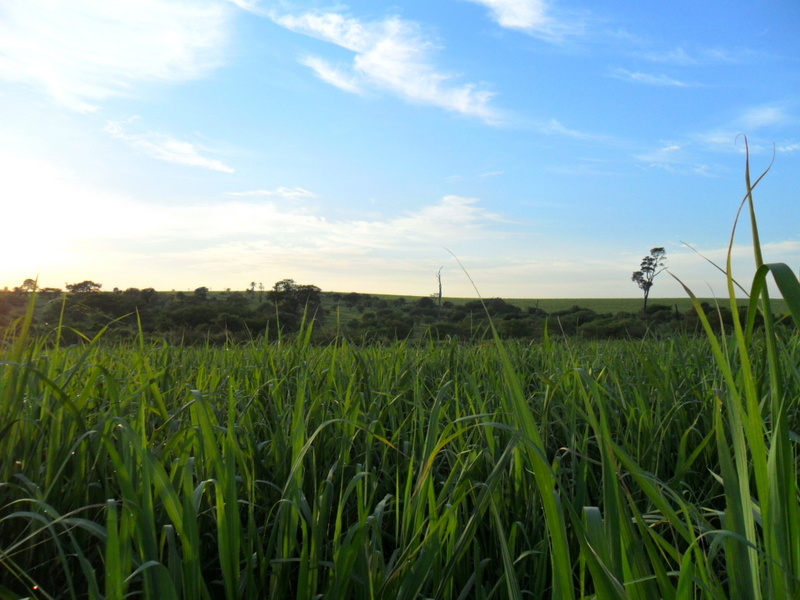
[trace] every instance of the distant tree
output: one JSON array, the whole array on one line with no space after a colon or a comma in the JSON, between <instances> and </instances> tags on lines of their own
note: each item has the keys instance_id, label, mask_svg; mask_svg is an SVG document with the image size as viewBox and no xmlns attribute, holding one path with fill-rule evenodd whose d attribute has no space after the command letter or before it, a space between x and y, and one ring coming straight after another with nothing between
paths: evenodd
<instances>
[{"instance_id":1,"label":"distant tree","mask_svg":"<svg viewBox=\"0 0 800 600\"><path fill-rule=\"evenodd\" d=\"M632 279L644 293L643 313L646 313L648 300L650 291L653 285L653 281L656 276L666 269L666 250L662 247L655 247L651 249L650 254L643 258L640 266L640 270L633 272Z\"/></svg>"},{"instance_id":2,"label":"distant tree","mask_svg":"<svg viewBox=\"0 0 800 600\"><path fill-rule=\"evenodd\" d=\"M146 303L152 303L157 299L158 295L157 291L151 287L149 288L145 288L140 291L140 296L142 300Z\"/></svg>"},{"instance_id":3,"label":"distant tree","mask_svg":"<svg viewBox=\"0 0 800 600\"><path fill-rule=\"evenodd\" d=\"M238 309L242 310L251 305L250 301L246 295L240 292L233 292L228 295L224 300L226 307L235 307Z\"/></svg>"},{"instance_id":4,"label":"distant tree","mask_svg":"<svg viewBox=\"0 0 800 600\"><path fill-rule=\"evenodd\" d=\"M416 303L416 307L426 309L432 309L436 308L436 304L435 300L431 297L421 297Z\"/></svg>"},{"instance_id":5,"label":"distant tree","mask_svg":"<svg viewBox=\"0 0 800 600\"><path fill-rule=\"evenodd\" d=\"M98 292L103 285L89 280L84 281L79 283L70 284L66 284L66 288L68 292L73 293L85 293Z\"/></svg>"},{"instance_id":6,"label":"distant tree","mask_svg":"<svg viewBox=\"0 0 800 600\"><path fill-rule=\"evenodd\" d=\"M361 297L357 292L351 292L343 296L343 299L347 307L352 308L356 307L359 304Z\"/></svg>"},{"instance_id":7,"label":"distant tree","mask_svg":"<svg viewBox=\"0 0 800 600\"><path fill-rule=\"evenodd\" d=\"M325 311L322 307L322 300L321 289L313 285L299 285L292 279L284 279L275 283L272 289L267 293L267 297L280 312L294 315L299 318L304 314L316 320L322 320Z\"/></svg>"},{"instance_id":8,"label":"distant tree","mask_svg":"<svg viewBox=\"0 0 800 600\"><path fill-rule=\"evenodd\" d=\"M322 302L321 289L315 285L307 284L305 285L298 285L295 290L295 295L298 311L307 311L309 315L313 317L314 315L321 316L324 311L321 310Z\"/></svg>"},{"instance_id":9,"label":"distant tree","mask_svg":"<svg viewBox=\"0 0 800 600\"><path fill-rule=\"evenodd\" d=\"M13 291L16 292L26 293L36 290L37 285L35 280L29 278L24 280L24 282L19 286L14 288Z\"/></svg>"},{"instance_id":10,"label":"distant tree","mask_svg":"<svg viewBox=\"0 0 800 600\"><path fill-rule=\"evenodd\" d=\"M287 279L289 278L278 281L274 284L272 289L267 293L268 297L273 303L277 307L292 305L294 304L294 290L296 289L297 285L293 279Z\"/></svg>"},{"instance_id":11,"label":"distant tree","mask_svg":"<svg viewBox=\"0 0 800 600\"><path fill-rule=\"evenodd\" d=\"M509 303L500 297L490 299L485 302L485 306L490 315L494 316L521 312L519 307Z\"/></svg>"}]
</instances>

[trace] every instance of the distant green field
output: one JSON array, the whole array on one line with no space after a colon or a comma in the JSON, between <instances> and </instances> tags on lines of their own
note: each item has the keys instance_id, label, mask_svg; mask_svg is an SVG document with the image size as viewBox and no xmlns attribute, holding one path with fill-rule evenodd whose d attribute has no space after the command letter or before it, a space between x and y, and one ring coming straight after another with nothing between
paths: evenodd
<instances>
[{"instance_id":1,"label":"distant green field","mask_svg":"<svg viewBox=\"0 0 800 600\"><path fill-rule=\"evenodd\" d=\"M502 298L508 302L523 308L536 307L550 313L568 309L576 305L601 313L639 312L644 301L640 298L546 298L542 299L528 298ZM648 306L664 305L677 308L680 313L692 309L690 298L685 296L674 298L650 297ZM324 303L327 309L335 311L338 305L341 316L346 317L354 316L357 311L348 309L342 301L337 302L333 297L339 295L343 296L350 292L323 291ZM418 301L423 296L362 293L366 296L370 296L391 302L402 298L410 304ZM783 298L772 299L773 314L787 314L788 310ZM478 298L443 297L443 301L448 301L458 305L473 301ZM728 299L700 298L700 302L707 302L713 306L717 301L727 307ZM252 296L255 301L262 302L266 297L264 293L257 292ZM210 297L222 298L228 293L216 291L210 293ZM748 300L742 297L738 304L745 306ZM160 292L168 295L178 293L174 292Z\"/></svg>"},{"instance_id":2,"label":"distant green field","mask_svg":"<svg viewBox=\"0 0 800 600\"><path fill-rule=\"evenodd\" d=\"M568 309L576 305L601 313L636 312L642 310L643 298L547 298L543 299L523 298L503 298L508 302L523 308L537 307L548 313ZM692 308L689 297L667 298L650 297L648 306L663 305L673 307L677 306L678 312L684 312ZM409 303L417 302L421 296L408 296L377 294L370 295L392 302L402 297ZM788 311L784 299L772 299L773 314L787 314ZM457 304L464 304L476 298L443 297L443 301L447 301ZM707 302L713 306L717 301L727 307L728 299L700 298L700 302ZM740 305L745 306L748 302L747 298L738 300ZM335 308L336 304L332 303L327 305Z\"/></svg>"},{"instance_id":3,"label":"distant green field","mask_svg":"<svg viewBox=\"0 0 800 600\"><path fill-rule=\"evenodd\" d=\"M642 310L642 298L575 298L573 299L507 299L508 302L524 307L535 306L549 313L569 308L576 305L601 313L636 312ZM688 297L670 298L651 298L648 303L649 308L656 305L676 306L681 313L692 308L691 302ZM774 313L782 314L786 312L786 305L782 299L772 301ZM718 302L728 307L728 299L701 298L700 302L707 302L712 305ZM747 305L748 299L740 299L739 304L743 306Z\"/></svg>"}]
</instances>

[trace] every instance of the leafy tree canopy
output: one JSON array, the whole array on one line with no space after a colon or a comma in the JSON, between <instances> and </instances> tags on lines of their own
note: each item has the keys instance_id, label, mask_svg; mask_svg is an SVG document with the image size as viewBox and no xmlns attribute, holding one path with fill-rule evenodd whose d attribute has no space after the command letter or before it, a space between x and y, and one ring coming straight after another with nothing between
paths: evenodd
<instances>
[{"instance_id":1,"label":"leafy tree canopy","mask_svg":"<svg viewBox=\"0 0 800 600\"><path fill-rule=\"evenodd\" d=\"M94 282L90 280L86 280L79 283L66 284L66 288L68 292L73 293L86 293L97 292L102 288L102 284Z\"/></svg>"}]
</instances>

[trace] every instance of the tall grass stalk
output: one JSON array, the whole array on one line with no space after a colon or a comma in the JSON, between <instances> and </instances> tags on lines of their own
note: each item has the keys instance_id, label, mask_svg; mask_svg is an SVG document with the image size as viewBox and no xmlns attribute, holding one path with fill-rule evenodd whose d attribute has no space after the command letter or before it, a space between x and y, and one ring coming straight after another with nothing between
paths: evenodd
<instances>
[{"instance_id":1,"label":"tall grass stalk","mask_svg":"<svg viewBox=\"0 0 800 600\"><path fill-rule=\"evenodd\" d=\"M706 316L700 315L723 378L718 392L715 428L720 466L726 501L723 524L732 592L740 598L793 598L800 594L800 556L797 545L800 533L800 507L798 503L798 468L790 437L789 411L797 402L797 395L787 388L783 368L797 369L796 364L784 364L784 350L774 322L765 275L771 272L796 324L800 326L800 285L791 269L783 263L764 264L752 192L770 169L765 170L753 183L748 153L745 172L746 193L739 210L747 206L750 218L755 262L757 270L750 292L750 304L745 324L738 318L735 287L732 272L732 254L736 225L731 236L727 258L728 293L734 318L730 348L714 334ZM759 347L753 329L757 314L764 322L763 345ZM699 312L699 303L692 293L687 289Z\"/></svg>"}]
</instances>

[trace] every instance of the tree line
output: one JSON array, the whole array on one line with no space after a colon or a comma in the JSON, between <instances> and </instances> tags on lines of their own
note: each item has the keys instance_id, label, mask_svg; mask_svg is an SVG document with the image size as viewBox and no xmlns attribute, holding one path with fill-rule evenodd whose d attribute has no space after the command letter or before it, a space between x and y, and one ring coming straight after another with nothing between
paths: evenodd
<instances>
[{"instance_id":1,"label":"tree line","mask_svg":"<svg viewBox=\"0 0 800 600\"><path fill-rule=\"evenodd\" d=\"M407 339L447 338L468 341L490 337L492 324L503 338L540 339L545 333L598 339L627 338L701 332L700 322L694 310L680 311L675 306L651 305L646 312L600 313L578 305L549 313L537 307L522 308L501 298L461 302L443 301L440 295L410 299L402 297L388 299L368 294L323 292L319 287L284 278L268 289L251 286L245 291L212 292L204 286L189 292L159 292L152 288L102 291L102 285L89 280L67 285L66 292L50 288L38 290L33 328L51 340L60 331L60 343L78 343L90 340L102 332L103 340L133 339L141 335L175 344L218 343L239 342L262 338L273 340L296 334L305 325L312 325L313 340L322 343L341 338L359 342L388 342ZM23 285L0 294L0 331L9 332L25 311L36 283L27 280ZM703 308L720 329L733 323L729 309L706 304Z\"/></svg>"}]
</instances>

